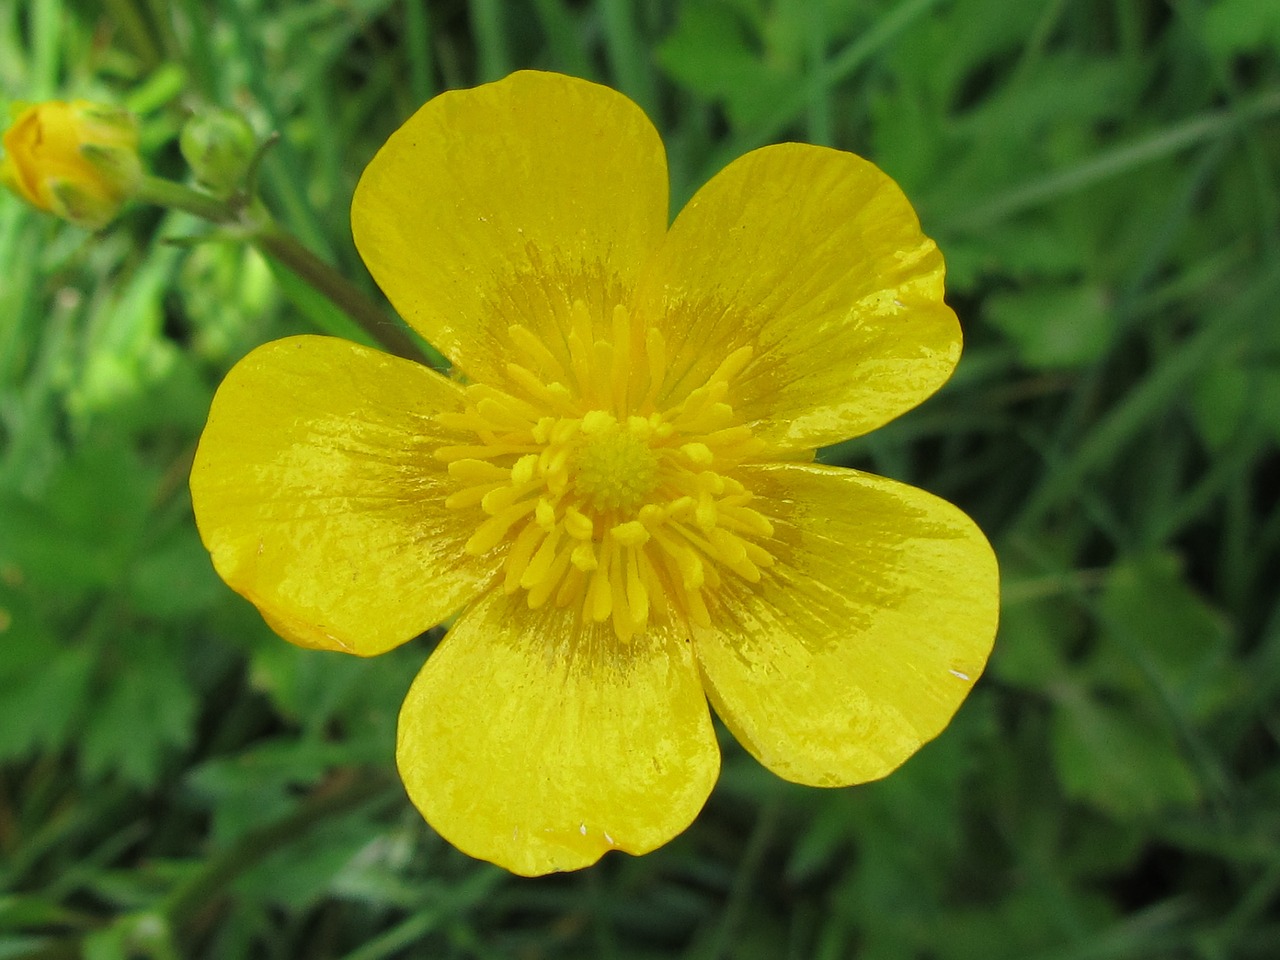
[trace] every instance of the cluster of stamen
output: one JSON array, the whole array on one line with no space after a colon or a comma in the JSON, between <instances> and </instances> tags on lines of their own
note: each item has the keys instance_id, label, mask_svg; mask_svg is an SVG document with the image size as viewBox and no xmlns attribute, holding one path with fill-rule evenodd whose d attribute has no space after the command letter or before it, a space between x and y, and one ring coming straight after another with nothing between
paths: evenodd
<instances>
[{"instance_id":1,"label":"cluster of stamen","mask_svg":"<svg viewBox=\"0 0 1280 960\"><path fill-rule=\"evenodd\" d=\"M443 426L476 437L475 442L443 447L436 452L460 486L445 502L452 509L477 511L478 527L464 549L478 556L505 545L501 579L506 593L524 590L531 609L549 603L577 607L586 621L611 620L617 637L626 642L652 622L673 619L709 626L708 593L714 594L726 572L755 583L774 559L761 543L774 533L769 519L749 505L753 495L728 473L761 448L727 401L731 383L751 359L751 347L737 349L698 387L669 394L667 348L660 331L635 324L624 306L614 308L611 326L602 333L583 303L576 302L559 357L525 326L511 326L508 333L527 364L508 364L506 390L483 384L469 385L465 410L437 416Z\"/></svg>"}]
</instances>

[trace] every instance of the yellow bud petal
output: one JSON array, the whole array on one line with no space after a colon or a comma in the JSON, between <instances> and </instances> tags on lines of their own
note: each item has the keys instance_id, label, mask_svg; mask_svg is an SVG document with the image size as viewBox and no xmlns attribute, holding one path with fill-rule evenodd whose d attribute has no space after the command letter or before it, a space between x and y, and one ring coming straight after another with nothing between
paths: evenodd
<instances>
[{"instance_id":1,"label":"yellow bud petal","mask_svg":"<svg viewBox=\"0 0 1280 960\"><path fill-rule=\"evenodd\" d=\"M71 102L51 101L31 105L19 113L2 139L5 153L0 183L34 206L89 229L100 229L116 216L124 202L136 192L142 180L136 120L127 112L82 101Z\"/></svg>"}]
</instances>

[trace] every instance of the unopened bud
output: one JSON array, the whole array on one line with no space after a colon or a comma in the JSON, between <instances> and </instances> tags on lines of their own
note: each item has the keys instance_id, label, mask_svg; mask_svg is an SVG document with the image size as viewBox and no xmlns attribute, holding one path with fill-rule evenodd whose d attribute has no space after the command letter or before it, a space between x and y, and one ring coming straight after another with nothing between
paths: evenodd
<instances>
[{"instance_id":1,"label":"unopened bud","mask_svg":"<svg viewBox=\"0 0 1280 960\"><path fill-rule=\"evenodd\" d=\"M200 183L215 194L226 196L242 185L256 150L256 137L247 120L237 112L223 108L213 107L198 111L184 124L179 141L181 152Z\"/></svg>"},{"instance_id":2,"label":"unopened bud","mask_svg":"<svg viewBox=\"0 0 1280 960\"><path fill-rule=\"evenodd\" d=\"M111 221L140 185L144 173L138 154L137 118L125 110L84 101L47 101L16 110L13 123L3 136L4 155L0 162L0 183L37 208L56 215L82 227L96 231Z\"/></svg>"}]
</instances>

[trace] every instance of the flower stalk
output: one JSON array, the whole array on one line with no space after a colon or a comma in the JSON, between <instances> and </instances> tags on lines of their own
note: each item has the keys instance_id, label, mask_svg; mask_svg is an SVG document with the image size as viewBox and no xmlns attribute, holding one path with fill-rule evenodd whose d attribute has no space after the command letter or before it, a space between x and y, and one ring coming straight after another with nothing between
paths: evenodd
<instances>
[{"instance_id":1,"label":"flower stalk","mask_svg":"<svg viewBox=\"0 0 1280 960\"><path fill-rule=\"evenodd\" d=\"M427 362L423 350L356 286L343 275L307 248L290 233L279 226L260 203L237 193L224 200L173 181L147 175L138 187L136 199L171 209L181 210L222 227L226 234L252 243L261 251L286 267L345 313L377 342L396 355L418 362Z\"/></svg>"}]
</instances>

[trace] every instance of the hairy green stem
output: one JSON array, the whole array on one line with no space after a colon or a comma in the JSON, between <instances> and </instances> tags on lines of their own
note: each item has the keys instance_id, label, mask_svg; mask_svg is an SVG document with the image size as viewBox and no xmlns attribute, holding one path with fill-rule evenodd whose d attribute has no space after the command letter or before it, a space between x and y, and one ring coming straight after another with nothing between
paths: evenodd
<instances>
[{"instance_id":1,"label":"hairy green stem","mask_svg":"<svg viewBox=\"0 0 1280 960\"><path fill-rule=\"evenodd\" d=\"M384 312L371 303L357 287L304 246L294 236L272 225L253 235L253 242L264 252L282 263L346 313L388 350L402 357L419 362L426 362L422 351L404 330L392 322Z\"/></svg>"}]
</instances>

